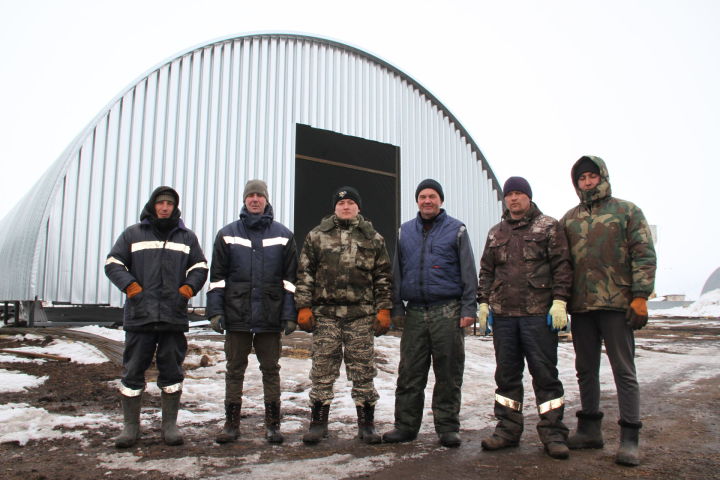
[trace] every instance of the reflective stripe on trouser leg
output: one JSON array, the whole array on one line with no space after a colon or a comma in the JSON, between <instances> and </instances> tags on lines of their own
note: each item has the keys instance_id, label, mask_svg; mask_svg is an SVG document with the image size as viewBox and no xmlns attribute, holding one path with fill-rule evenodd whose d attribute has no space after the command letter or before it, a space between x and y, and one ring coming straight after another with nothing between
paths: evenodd
<instances>
[{"instance_id":1,"label":"reflective stripe on trouser leg","mask_svg":"<svg viewBox=\"0 0 720 480\"><path fill-rule=\"evenodd\" d=\"M558 408L564 405L564 397L558 397L560 398L553 399L545 402L537 406L538 412L541 415Z\"/></svg>"},{"instance_id":2,"label":"reflective stripe on trouser leg","mask_svg":"<svg viewBox=\"0 0 720 480\"><path fill-rule=\"evenodd\" d=\"M122 384L120 384L119 390L122 395L128 397L135 397L139 396L143 393L144 389L132 389Z\"/></svg>"},{"instance_id":3,"label":"reflective stripe on trouser leg","mask_svg":"<svg viewBox=\"0 0 720 480\"><path fill-rule=\"evenodd\" d=\"M163 392L167 394L171 394L179 392L183 391L182 390L183 383L181 382L180 382L175 384L167 386L161 387L162 392Z\"/></svg>"},{"instance_id":4,"label":"reflective stripe on trouser leg","mask_svg":"<svg viewBox=\"0 0 720 480\"><path fill-rule=\"evenodd\" d=\"M495 397L495 401L500 404L515 411L522 412L522 402L521 402L496 394Z\"/></svg>"}]
</instances>

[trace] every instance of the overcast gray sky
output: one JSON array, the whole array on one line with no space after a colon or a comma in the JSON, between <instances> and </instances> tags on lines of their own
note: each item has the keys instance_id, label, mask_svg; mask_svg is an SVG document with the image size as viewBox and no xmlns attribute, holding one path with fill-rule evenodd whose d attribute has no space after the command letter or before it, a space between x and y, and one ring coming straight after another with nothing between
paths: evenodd
<instances>
[{"instance_id":1,"label":"overcast gray sky","mask_svg":"<svg viewBox=\"0 0 720 480\"><path fill-rule=\"evenodd\" d=\"M62 151L111 99L147 70L183 50L219 37L262 31L297 32L334 39L373 53L415 78L451 110L480 146L501 183L510 175L522 175L531 182L535 201L545 213L559 217L578 201L568 176L572 163L583 154L601 155L608 164L614 195L638 203L651 224L657 225L659 266L656 288L658 294L683 293L696 299L707 277L719 266L716 182L720 174L720 3L712 0L496 1L264 1L80 1L0 1L0 40L4 46L0 67L0 176L0 218L4 217Z\"/></svg>"}]
</instances>

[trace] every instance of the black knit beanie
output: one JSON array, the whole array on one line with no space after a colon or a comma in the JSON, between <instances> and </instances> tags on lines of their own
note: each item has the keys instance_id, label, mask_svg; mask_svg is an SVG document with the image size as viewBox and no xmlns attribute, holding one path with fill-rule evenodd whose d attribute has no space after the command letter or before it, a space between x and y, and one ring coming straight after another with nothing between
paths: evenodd
<instances>
[{"instance_id":1,"label":"black knit beanie","mask_svg":"<svg viewBox=\"0 0 720 480\"><path fill-rule=\"evenodd\" d=\"M353 200L357 204L359 208L362 208L362 202L361 197L359 193L355 188L348 186L343 186L335 190L337 191L333 194L332 203L332 209L334 210L337 203L342 200L347 199Z\"/></svg>"},{"instance_id":2,"label":"black knit beanie","mask_svg":"<svg viewBox=\"0 0 720 480\"><path fill-rule=\"evenodd\" d=\"M442 202L444 202L444 193L442 187L439 182L433 179L425 179L419 183L416 189L415 194L416 203L420 192L425 189L428 188L435 190L438 194Z\"/></svg>"},{"instance_id":3,"label":"black knit beanie","mask_svg":"<svg viewBox=\"0 0 720 480\"><path fill-rule=\"evenodd\" d=\"M522 177L517 176L513 176L508 178L505 183L503 187L504 196L507 196L510 192L515 191L521 192L527 195L532 200L532 190L527 180Z\"/></svg>"},{"instance_id":4,"label":"black knit beanie","mask_svg":"<svg viewBox=\"0 0 720 480\"><path fill-rule=\"evenodd\" d=\"M600 171L598 166L593 160L586 156L580 159L576 164L574 169L573 176L574 184L577 186L579 178L583 173L589 172L594 173L599 175Z\"/></svg>"}]
</instances>

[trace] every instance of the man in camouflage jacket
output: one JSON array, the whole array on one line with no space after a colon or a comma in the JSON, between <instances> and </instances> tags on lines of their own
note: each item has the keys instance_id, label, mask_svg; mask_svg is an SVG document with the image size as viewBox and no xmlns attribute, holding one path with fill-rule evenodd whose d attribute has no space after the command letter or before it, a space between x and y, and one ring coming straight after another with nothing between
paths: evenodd
<instances>
[{"instance_id":1,"label":"man in camouflage jacket","mask_svg":"<svg viewBox=\"0 0 720 480\"><path fill-rule=\"evenodd\" d=\"M568 237L574 269L574 281L569 310L572 315L572 330L582 410L578 412L578 430L568 441L569 448L602 448L600 397L599 375L601 346L604 342L615 379L620 413L621 446L616 455L616 462L625 465L639 465L638 434L641 426L639 410L639 391L634 361L634 330L642 328L647 322L647 298L653 293L656 267L656 257L650 229L641 210L633 203L612 197L608 171L603 159L593 156L583 156L575 163L571 171L572 180L581 203L568 211L561 221Z\"/></svg>"},{"instance_id":2,"label":"man in camouflage jacket","mask_svg":"<svg viewBox=\"0 0 720 480\"><path fill-rule=\"evenodd\" d=\"M480 265L478 296L480 328L485 332L485 323L490 311L494 314L493 334L496 362L495 380L497 385L494 408L498 423L492 436L482 441L482 447L487 450L495 450L518 445L523 429L523 371L526 360L533 379L533 384L540 420L537 425L537 430L548 454L554 458L568 458L567 438L568 430L562 421L564 410L564 388L558 377L557 362L558 329L566 327L567 322L566 303L570 295L572 271L566 236L556 219L543 214L532 200L532 189L523 177L509 177L503 188L506 207L502 220L489 231ZM555 324L548 326L546 318L549 312Z\"/></svg>"},{"instance_id":3,"label":"man in camouflage jacket","mask_svg":"<svg viewBox=\"0 0 720 480\"><path fill-rule=\"evenodd\" d=\"M333 386L344 357L348 379L353 382L352 397L356 405L358 417L359 438L367 443L379 443L381 439L374 429L374 408L379 397L373 383L376 373L373 334L377 336L386 333L390 326L391 292L391 265L383 237L360 215L361 201L359 193L353 187L342 187L334 194L332 204L336 214L325 217L320 224L308 233L300 256L295 296L299 327L304 330L313 332L310 403L311 407L311 423L309 431L303 437L304 443L315 444L327 435L327 426L330 403L334 397Z\"/></svg>"}]
</instances>

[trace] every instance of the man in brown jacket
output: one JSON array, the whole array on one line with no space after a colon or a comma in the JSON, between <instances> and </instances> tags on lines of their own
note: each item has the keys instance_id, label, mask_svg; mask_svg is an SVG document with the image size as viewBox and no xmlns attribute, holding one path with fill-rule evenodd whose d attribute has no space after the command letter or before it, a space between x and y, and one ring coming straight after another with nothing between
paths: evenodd
<instances>
[{"instance_id":1,"label":"man in brown jacket","mask_svg":"<svg viewBox=\"0 0 720 480\"><path fill-rule=\"evenodd\" d=\"M489 231L480 267L478 296L480 328L484 332L488 317L493 318L493 338L496 360L495 380L497 385L494 410L498 423L492 436L482 441L483 450L495 450L518 445L523 429L523 373L525 359L531 372L540 421L537 425L538 433L547 453L553 458L566 459L569 455L567 444L568 429L562 422L564 410L564 389L557 372L557 330L567 327L566 303L570 295L572 271L566 235L555 219L542 214L532 199L532 189L523 177L509 177L504 186L506 208L502 221Z\"/></svg>"}]
</instances>

